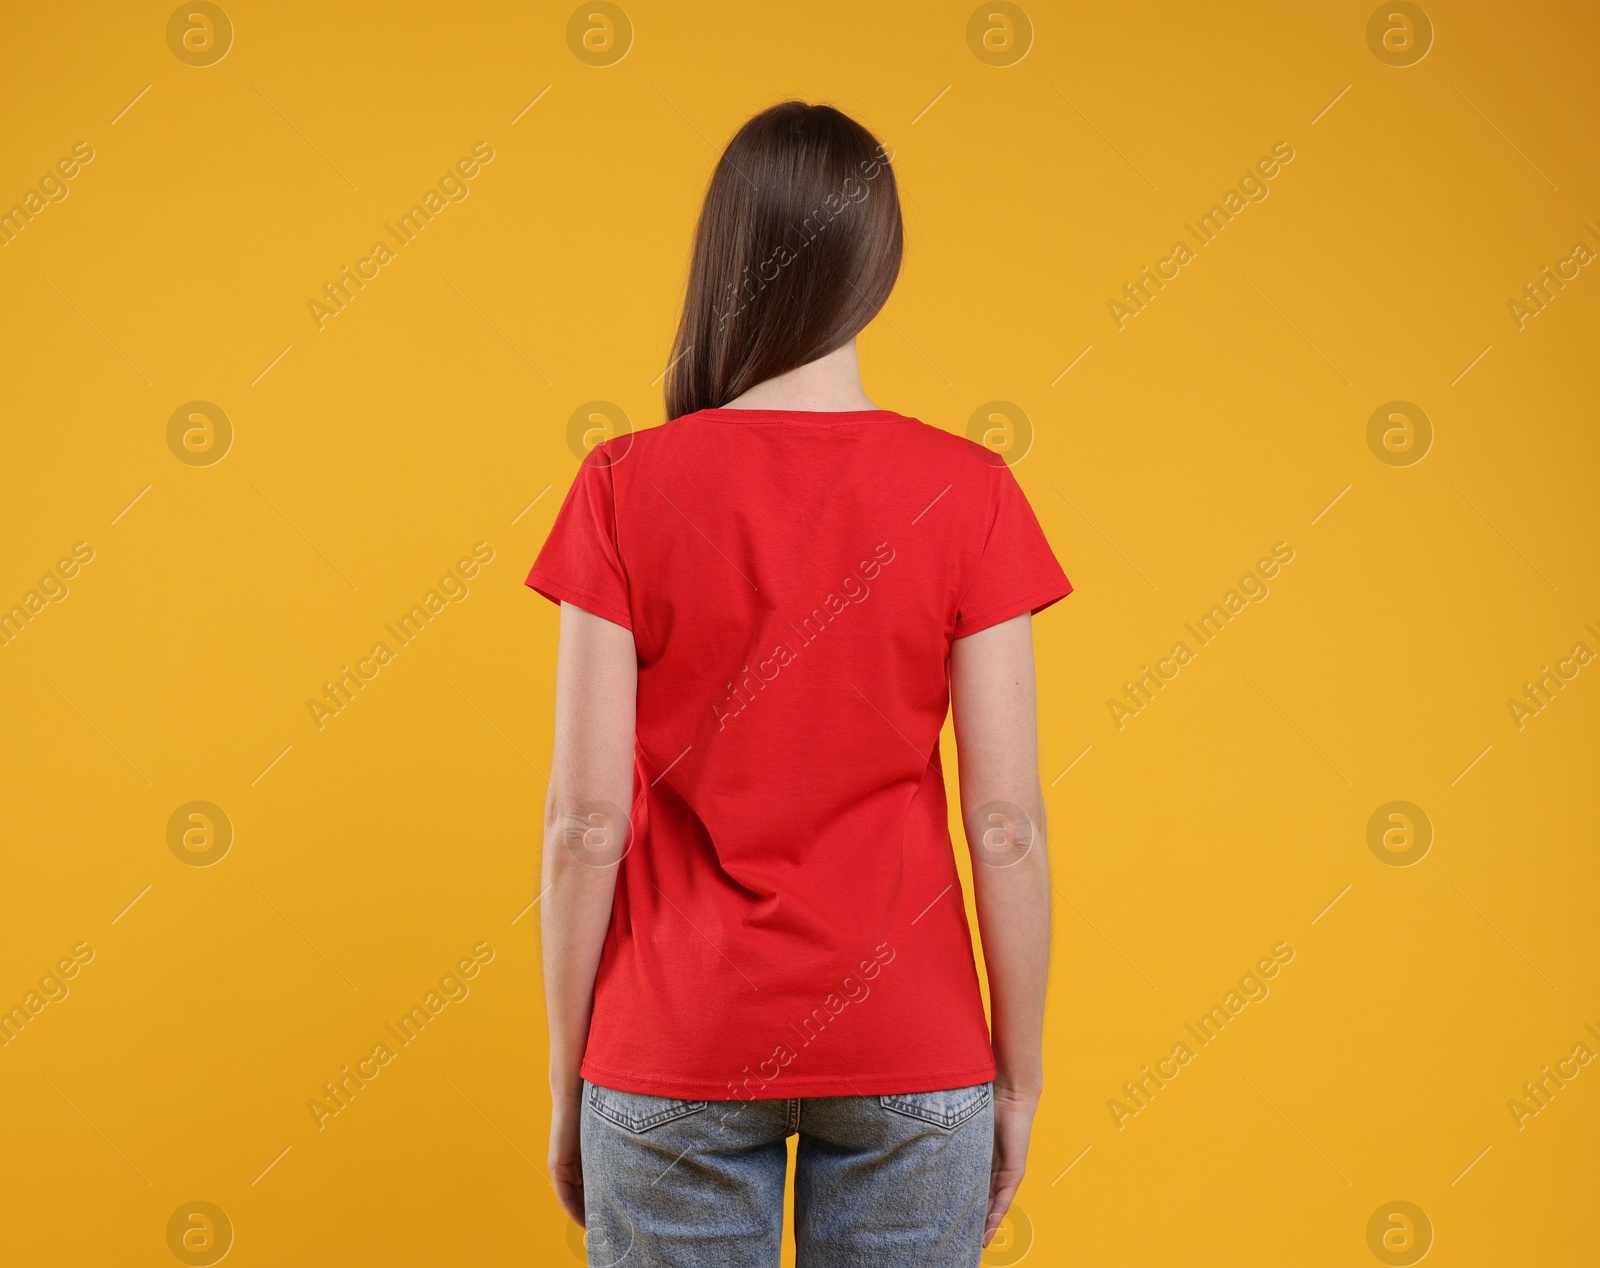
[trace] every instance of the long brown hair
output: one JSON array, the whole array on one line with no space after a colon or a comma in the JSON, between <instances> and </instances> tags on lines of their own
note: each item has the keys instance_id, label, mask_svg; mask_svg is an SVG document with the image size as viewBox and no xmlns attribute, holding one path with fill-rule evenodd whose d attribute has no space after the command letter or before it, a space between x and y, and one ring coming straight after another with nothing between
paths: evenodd
<instances>
[{"instance_id":1,"label":"long brown hair","mask_svg":"<svg viewBox=\"0 0 1600 1268\"><path fill-rule=\"evenodd\" d=\"M846 344L877 314L894 286L902 260L903 230L896 183L889 156L870 132L834 107L789 100L754 115L733 137L715 167L696 228L686 297L664 385L667 419L725 404L754 385L805 364Z\"/></svg>"}]
</instances>

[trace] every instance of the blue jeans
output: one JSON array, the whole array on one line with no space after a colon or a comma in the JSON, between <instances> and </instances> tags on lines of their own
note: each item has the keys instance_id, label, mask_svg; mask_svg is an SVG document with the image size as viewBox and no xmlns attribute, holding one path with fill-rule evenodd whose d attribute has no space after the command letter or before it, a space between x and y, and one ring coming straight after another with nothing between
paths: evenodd
<instances>
[{"instance_id":1,"label":"blue jeans","mask_svg":"<svg viewBox=\"0 0 1600 1268\"><path fill-rule=\"evenodd\" d=\"M993 1135L992 1084L914 1094L731 1101L684 1100L625 1093L585 1082L581 1134L589 1264L594 1268L775 1268L780 1262L788 1135L799 1133L795 1182L795 1232L798 1268L972 1268L979 1260L989 1185Z\"/></svg>"}]
</instances>

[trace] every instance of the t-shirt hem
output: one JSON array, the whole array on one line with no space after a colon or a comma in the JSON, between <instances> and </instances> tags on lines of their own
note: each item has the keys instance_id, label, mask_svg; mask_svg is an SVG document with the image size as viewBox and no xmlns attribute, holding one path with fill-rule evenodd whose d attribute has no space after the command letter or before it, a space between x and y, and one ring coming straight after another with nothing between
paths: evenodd
<instances>
[{"instance_id":1,"label":"t-shirt hem","mask_svg":"<svg viewBox=\"0 0 1600 1268\"><path fill-rule=\"evenodd\" d=\"M632 631L631 613L606 597L584 589L535 567L524 583L554 603L568 602Z\"/></svg>"},{"instance_id":2,"label":"t-shirt hem","mask_svg":"<svg viewBox=\"0 0 1600 1268\"><path fill-rule=\"evenodd\" d=\"M979 1064L920 1071L864 1073L849 1075L792 1075L782 1071L759 1091L734 1084L740 1095L730 1095L729 1081L718 1082L698 1078L646 1075L608 1069L586 1060L581 1065L581 1076L589 1082L618 1091L681 1099L726 1100L772 1099L831 1096L878 1096L947 1090L992 1081L997 1073L993 1058Z\"/></svg>"},{"instance_id":3,"label":"t-shirt hem","mask_svg":"<svg viewBox=\"0 0 1600 1268\"><path fill-rule=\"evenodd\" d=\"M1064 580L1036 588L1005 602L991 605L961 619L957 624L953 637L958 638L969 636L1027 612L1037 614L1073 592L1071 583Z\"/></svg>"}]
</instances>

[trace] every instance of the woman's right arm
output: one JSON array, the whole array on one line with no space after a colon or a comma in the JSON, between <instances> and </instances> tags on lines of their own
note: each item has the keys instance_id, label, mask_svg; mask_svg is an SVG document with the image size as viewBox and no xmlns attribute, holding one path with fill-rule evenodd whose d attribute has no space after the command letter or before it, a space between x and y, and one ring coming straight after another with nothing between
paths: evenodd
<instances>
[{"instance_id":1,"label":"woman's right arm","mask_svg":"<svg viewBox=\"0 0 1600 1268\"><path fill-rule=\"evenodd\" d=\"M963 821L972 857L975 900L989 985L992 1039L997 1065L995 1088L995 1145L984 1245L998 1228L1023 1177L1033 1119L1043 1088L1042 1033L1050 947L1050 889L1042 789L1038 775L1035 678L1030 615L1026 614L954 641L951 656L951 689Z\"/></svg>"}]
</instances>

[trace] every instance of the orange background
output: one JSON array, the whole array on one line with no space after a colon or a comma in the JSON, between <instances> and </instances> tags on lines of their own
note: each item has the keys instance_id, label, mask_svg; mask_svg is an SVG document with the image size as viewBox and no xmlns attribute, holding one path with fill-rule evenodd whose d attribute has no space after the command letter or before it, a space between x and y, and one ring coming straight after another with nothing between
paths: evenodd
<instances>
[{"instance_id":1,"label":"orange background","mask_svg":"<svg viewBox=\"0 0 1600 1268\"><path fill-rule=\"evenodd\" d=\"M571 1231L542 1175L547 1114L535 899L557 615L521 583L577 466L568 419L588 401L653 426L698 203L718 148L748 114L787 95L835 102L895 152L910 243L901 285L861 343L872 398L953 431L1011 410L1009 457L1079 593L1035 622L1057 915L1046 1095L1017 1215L986 1262L1238 1265L1580 1263L1592 1260L1600 1068L1581 1066L1520 1122L1508 1103L1575 1051L1598 1052L1593 777L1600 670L1571 656L1600 650L1594 410L1600 270L1580 266L1520 327L1507 301L1600 234L1592 6L1441 3L1374 46L1366 6L984 6L973 45L967 8L949 4L627 5L620 61L571 43L563 7L228 3L226 57L175 54L161 4L19 7L0 46L0 205L41 208L1 251L0 359L7 388L0 609L34 602L0 649L5 825L0 1006L27 1016L0 1054L6 1261L31 1265L208 1263L203 1222L183 1261L168 1242L199 1201L235 1264L570 1262ZM481 943L494 955L413 1044L321 1127L306 1105ZM1294 150L1269 187L1118 330L1110 302L1281 142ZM320 330L307 305L480 142L495 157ZM479 542L493 559L320 730L308 705ZM1125 1091L1280 942L1294 959L1136 1114ZM1280 541L1294 557L1209 647L1185 633ZM1181 639L1194 657L1131 718L1107 706ZM211 835L168 844L173 812L196 800L216 808ZM1573 672L1520 720L1508 703L1559 661ZM40 179L82 142L94 151L52 203ZM80 944L93 953L45 1006L40 981Z\"/></svg>"}]
</instances>

